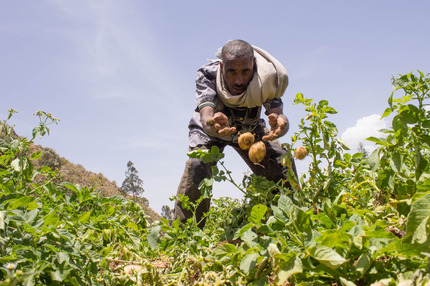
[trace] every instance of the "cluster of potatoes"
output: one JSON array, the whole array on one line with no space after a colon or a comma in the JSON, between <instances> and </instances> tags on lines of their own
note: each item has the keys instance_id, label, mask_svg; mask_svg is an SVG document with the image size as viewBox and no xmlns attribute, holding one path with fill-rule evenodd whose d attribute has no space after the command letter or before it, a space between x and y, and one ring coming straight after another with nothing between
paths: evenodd
<instances>
[{"instance_id":1,"label":"cluster of potatoes","mask_svg":"<svg viewBox=\"0 0 430 286\"><path fill-rule=\"evenodd\" d=\"M239 147L243 150L248 150L249 159L255 164L260 163L264 158L266 154L266 146L263 141L259 141L255 142L255 135L250 132L246 132L239 135L238 142ZM295 158L301 160L305 158L307 154L307 151L305 147L301 146L295 150Z\"/></svg>"},{"instance_id":2,"label":"cluster of potatoes","mask_svg":"<svg viewBox=\"0 0 430 286\"><path fill-rule=\"evenodd\" d=\"M266 152L266 147L264 142L262 141L255 142L255 135L249 132L245 132L247 133L240 134L238 140L239 147L244 150L249 150L248 153L250 160L254 163L259 163L264 159Z\"/></svg>"}]
</instances>

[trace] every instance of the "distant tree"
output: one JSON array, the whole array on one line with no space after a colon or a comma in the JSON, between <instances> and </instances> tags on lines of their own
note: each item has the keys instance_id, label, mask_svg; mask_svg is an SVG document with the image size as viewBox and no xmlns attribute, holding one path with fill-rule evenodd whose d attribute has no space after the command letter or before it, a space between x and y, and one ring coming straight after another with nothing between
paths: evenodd
<instances>
[{"instance_id":1,"label":"distant tree","mask_svg":"<svg viewBox=\"0 0 430 286\"><path fill-rule=\"evenodd\" d=\"M142 188L143 182L140 178L139 178L137 169L135 168L133 163L130 160L127 164L127 170L125 173L126 178L125 179L122 184L121 189L123 193L127 193L133 196L133 197L136 202L137 197L142 195L144 191L143 186Z\"/></svg>"},{"instance_id":2,"label":"distant tree","mask_svg":"<svg viewBox=\"0 0 430 286\"><path fill-rule=\"evenodd\" d=\"M174 210L172 209L167 205L163 205L161 211L161 216L166 219L170 221L172 221L173 217Z\"/></svg>"},{"instance_id":3,"label":"distant tree","mask_svg":"<svg viewBox=\"0 0 430 286\"><path fill-rule=\"evenodd\" d=\"M364 156L362 157L367 158L369 155L368 150L367 152L362 143L363 142L360 142L358 148L358 152L364 154Z\"/></svg>"}]
</instances>

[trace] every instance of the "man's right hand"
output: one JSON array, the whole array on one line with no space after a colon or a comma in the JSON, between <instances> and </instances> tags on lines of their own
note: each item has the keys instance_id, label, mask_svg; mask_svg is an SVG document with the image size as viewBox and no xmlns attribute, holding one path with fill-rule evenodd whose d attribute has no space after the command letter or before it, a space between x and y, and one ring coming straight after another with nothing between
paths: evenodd
<instances>
[{"instance_id":1,"label":"man's right hand","mask_svg":"<svg viewBox=\"0 0 430 286\"><path fill-rule=\"evenodd\" d=\"M214 113L213 108L209 107L205 107L200 111L201 115L201 118L204 130L207 134L213 137L223 137L231 135L237 132L235 127L230 127L228 123L228 119L226 115L220 112Z\"/></svg>"}]
</instances>

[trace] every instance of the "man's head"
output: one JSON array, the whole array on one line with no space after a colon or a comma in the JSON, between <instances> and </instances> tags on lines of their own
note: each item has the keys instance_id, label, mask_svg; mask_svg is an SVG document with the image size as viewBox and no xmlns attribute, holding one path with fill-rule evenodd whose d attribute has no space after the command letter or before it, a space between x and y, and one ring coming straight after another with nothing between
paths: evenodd
<instances>
[{"instance_id":1,"label":"man's head","mask_svg":"<svg viewBox=\"0 0 430 286\"><path fill-rule=\"evenodd\" d=\"M232 95L238 95L245 91L254 74L255 64L254 52L252 46L247 42L240 40L234 40L226 43L223 47L221 53L221 71L227 88Z\"/></svg>"}]
</instances>

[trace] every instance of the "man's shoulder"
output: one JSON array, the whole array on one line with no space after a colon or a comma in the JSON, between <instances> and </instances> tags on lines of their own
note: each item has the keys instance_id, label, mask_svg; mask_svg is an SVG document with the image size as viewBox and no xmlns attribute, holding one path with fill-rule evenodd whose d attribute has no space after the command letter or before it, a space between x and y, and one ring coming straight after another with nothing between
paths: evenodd
<instances>
[{"instance_id":1,"label":"man's shoulder","mask_svg":"<svg viewBox=\"0 0 430 286\"><path fill-rule=\"evenodd\" d=\"M199 72L211 77L216 77L216 74L218 70L220 64L220 60L212 60L207 63L199 68Z\"/></svg>"}]
</instances>

